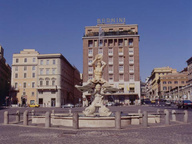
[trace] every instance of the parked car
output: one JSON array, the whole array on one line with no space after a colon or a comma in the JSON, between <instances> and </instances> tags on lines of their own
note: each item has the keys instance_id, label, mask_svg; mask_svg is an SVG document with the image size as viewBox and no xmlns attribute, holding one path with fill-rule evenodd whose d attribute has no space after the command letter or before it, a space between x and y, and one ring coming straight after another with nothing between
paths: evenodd
<instances>
[{"instance_id":1,"label":"parked car","mask_svg":"<svg viewBox=\"0 0 192 144\"><path fill-rule=\"evenodd\" d=\"M36 104L32 103L34 104L29 104L29 107L33 108L37 108L41 106L38 104Z\"/></svg>"},{"instance_id":2,"label":"parked car","mask_svg":"<svg viewBox=\"0 0 192 144\"><path fill-rule=\"evenodd\" d=\"M151 104L155 104L156 102L157 101L153 100L152 99Z\"/></svg>"},{"instance_id":3,"label":"parked car","mask_svg":"<svg viewBox=\"0 0 192 144\"><path fill-rule=\"evenodd\" d=\"M82 104L78 104L80 103L76 104L75 103L75 107L82 107Z\"/></svg>"},{"instance_id":4,"label":"parked car","mask_svg":"<svg viewBox=\"0 0 192 144\"><path fill-rule=\"evenodd\" d=\"M116 104L113 102L109 102L105 105L108 106L114 106Z\"/></svg>"},{"instance_id":5,"label":"parked car","mask_svg":"<svg viewBox=\"0 0 192 144\"><path fill-rule=\"evenodd\" d=\"M184 108L188 109L189 107L192 108L192 101L188 100L181 100L183 101L179 101L177 104L178 108L183 108L184 110Z\"/></svg>"},{"instance_id":6,"label":"parked car","mask_svg":"<svg viewBox=\"0 0 192 144\"><path fill-rule=\"evenodd\" d=\"M68 103L69 104L62 105L62 108L72 108L76 107L72 104Z\"/></svg>"},{"instance_id":7,"label":"parked car","mask_svg":"<svg viewBox=\"0 0 192 144\"><path fill-rule=\"evenodd\" d=\"M171 106L171 102L170 101L166 101L165 104L165 106Z\"/></svg>"}]
</instances>

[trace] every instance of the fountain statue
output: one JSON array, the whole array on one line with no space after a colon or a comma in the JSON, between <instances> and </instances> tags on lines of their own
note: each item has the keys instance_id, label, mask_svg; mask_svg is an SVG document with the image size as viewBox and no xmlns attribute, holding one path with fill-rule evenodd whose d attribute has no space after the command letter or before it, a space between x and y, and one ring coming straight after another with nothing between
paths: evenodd
<instances>
[{"instance_id":1,"label":"fountain statue","mask_svg":"<svg viewBox=\"0 0 192 144\"><path fill-rule=\"evenodd\" d=\"M88 91L92 96L90 97L93 97L93 100L90 106L87 107L83 112L85 116L94 116L96 115L96 111L98 108L99 115L102 116L107 116L111 115L111 111L103 104L103 99L105 95L105 93L109 92L110 93L114 93L118 91L119 91L119 89L112 87L114 86L109 85L109 83L102 78L103 72L104 67L105 69L106 63L102 60L103 56L101 54L97 54L99 55L96 55L94 60L93 60L92 64L94 71L94 78L90 80L89 80L87 85L81 86L76 85L75 87L82 92L84 92Z\"/></svg>"}]
</instances>

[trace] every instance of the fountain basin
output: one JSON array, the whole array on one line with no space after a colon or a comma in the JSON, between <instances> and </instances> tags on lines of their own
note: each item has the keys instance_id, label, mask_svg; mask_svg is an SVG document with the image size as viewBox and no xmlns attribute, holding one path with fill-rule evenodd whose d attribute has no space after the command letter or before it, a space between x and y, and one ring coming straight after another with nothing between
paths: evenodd
<instances>
[{"instance_id":1,"label":"fountain basin","mask_svg":"<svg viewBox=\"0 0 192 144\"><path fill-rule=\"evenodd\" d=\"M88 117L80 116L79 119L79 127L93 128L102 127L100 128L109 127L115 127L115 118L114 116L104 117ZM51 125L56 126L61 126L72 127L73 125L73 117L68 114L58 114L60 115L55 114L53 115L51 115ZM142 123L142 118L138 115L128 115L126 116L121 116L121 126L124 127L131 125L138 125ZM45 123L45 116L33 116L32 119L32 123L35 124L40 124ZM149 115L148 118L148 122L151 123L159 123L160 121L160 117L155 115Z\"/></svg>"}]
</instances>

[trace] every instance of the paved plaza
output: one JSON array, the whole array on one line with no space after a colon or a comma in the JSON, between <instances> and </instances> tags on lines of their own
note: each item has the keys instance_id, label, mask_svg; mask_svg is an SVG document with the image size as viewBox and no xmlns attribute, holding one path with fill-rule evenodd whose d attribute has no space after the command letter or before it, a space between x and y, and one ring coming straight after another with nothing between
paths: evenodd
<instances>
[{"instance_id":1,"label":"paved plaza","mask_svg":"<svg viewBox=\"0 0 192 144\"><path fill-rule=\"evenodd\" d=\"M192 144L192 109L188 109L189 119L189 123L183 123L183 114L178 115L177 120L179 121L175 122L171 121L169 126L164 125L163 115L160 124L149 124L149 127L146 128L141 125L131 125L127 127L123 127L121 130L117 130L114 128L93 128L95 129L82 128L75 130L72 128L62 127L58 127L44 128L44 126L34 126L30 125L28 126L24 126L21 124L14 125L16 124L3 125L3 117L4 111L9 111L10 114L12 114L19 110L23 113L26 109L29 111L33 110L33 108L0 108L0 143L13 144L11 143L18 144L34 143L43 144L61 144L65 143L90 144L110 143L111 144L123 144L127 143L132 144L167 144ZM141 111L156 112L158 108L163 111L166 107L169 111L174 110L182 114L183 109L178 109L174 106L169 107L161 106L153 106L149 105L147 106L137 106L113 107L109 107L113 112L117 111L121 111L124 113L130 113L137 112L139 108ZM55 108L36 108L35 111L43 112L44 111L51 111L51 110L67 112L69 111L69 109ZM71 112L77 111L81 111L85 108L73 108ZM15 116L10 116L10 122L15 120Z\"/></svg>"}]
</instances>

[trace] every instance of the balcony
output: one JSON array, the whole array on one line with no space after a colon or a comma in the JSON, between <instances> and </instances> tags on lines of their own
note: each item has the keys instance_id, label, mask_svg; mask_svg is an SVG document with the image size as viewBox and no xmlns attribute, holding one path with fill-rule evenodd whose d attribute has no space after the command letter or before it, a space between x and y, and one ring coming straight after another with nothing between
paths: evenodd
<instances>
[{"instance_id":1,"label":"balcony","mask_svg":"<svg viewBox=\"0 0 192 144\"><path fill-rule=\"evenodd\" d=\"M93 74L93 71L89 71L88 74Z\"/></svg>"},{"instance_id":2,"label":"balcony","mask_svg":"<svg viewBox=\"0 0 192 144\"><path fill-rule=\"evenodd\" d=\"M119 52L119 55L122 56L123 56L123 52Z\"/></svg>"},{"instance_id":3,"label":"balcony","mask_svg":"<svg viewBox=\"0 0 192 144\"><path fill-rule=\"evenodd\" d=\"M129 64L134 64L134 61L129 61Z\"/></svg>"},{"instance_id":4,"label":"balcony","mask_svg":"<svg viewBox=\"0 0 192 144\"><path fill-rule=\"evenodd\" d=\"M109 65L113 65L113 61L109 61L108 63Z\"/></svg>"},{"instance_id":5,"label":"balcony","mask_svg":"<svg viewBox=\"0 0 192 144\"><path fill-rule=\"evenodd\" d=\"M134 73L134 70L129 70L129 73Z\"/></svg>"},{"instance_id":6,"label":"balcony","mask_svg":"<svg viewBox=\"0 0 192 144\"><path fill-rule=\"evenodd\" d=\"M133 51L129 51L129 55L132 55L130 56L134 55L134 52Z\"/></svg>"},{"instance_id":7,"label":"balcony","mask_svg":"<svg viewBox=\"0 0 192 144\"><path fill-rule=\"evenodd\" d=\"M124 73L124 70L119 70L119 73L122 73L120 74Z\"/></svg>"},{"instance_id":8,"label":"balcony","mask_svg":"<svg viewBox=\"0 0 192 144\"><path fill-rule=\"evenodd\" d=\"M113 74L113 71L111 70L109 70L109 74Z\"/></svg>"},{"instance_id":9,"label":"balcony","mask_svg":"<svg viewBox=\"0 0 192 144\"><path fill-rule=\"evenodd\" d=\"M39 90L57 90L57 86L55 85L51 86L53 85L38 85L37 88Z\"/></svg>"},{"instance_id":10,"label":"balcony","mask_svg":"<svg viewBox=\"0 0 192 144\"><path fill-rule=\"evenodd\" d=\"M138 33L139 32L135 32L131 30L124 30L122 31L115 31L103 32L103 36L107 36L120 35L137 35ZM84 37L88 37L99 36L99 32L91 32L85 35L84 36Z\"/></svg>"},{"instance_id":11,"label":"balcony","mask_svg":"<svg viewBox=\"0 0 192 144\"><path fill-rule=\"evenodd\" d=\"M93 53L89 53L88 56L91 57L93 56Z\"/></svg>"},{"instance_id":12,"label":"balcony","mask_svg":"<svg viewBox=\"0 0 192 144\"><path fill-rule=\"evenodd\" d=\"M114 56L112 55L114 54L109 52L108 55L110 56Z\"/></svg>"},{"instance_id":13,"label":"balcony","mask_svg":"<svg viewBox=\"0 0 192 144\"><path fill-rule=\"evenodd\" d=\"M119 61L119 64L124 64L124 61Z\"/></svg>"}]
</instances>

